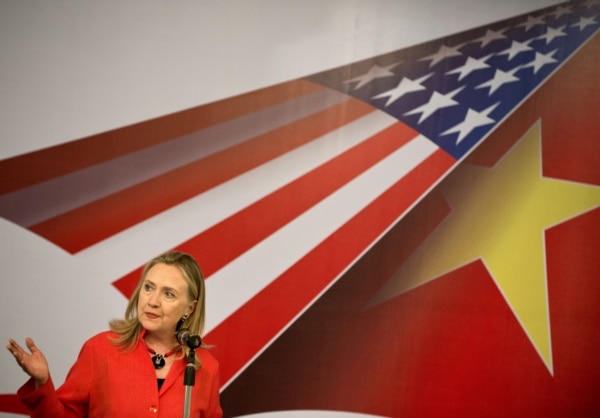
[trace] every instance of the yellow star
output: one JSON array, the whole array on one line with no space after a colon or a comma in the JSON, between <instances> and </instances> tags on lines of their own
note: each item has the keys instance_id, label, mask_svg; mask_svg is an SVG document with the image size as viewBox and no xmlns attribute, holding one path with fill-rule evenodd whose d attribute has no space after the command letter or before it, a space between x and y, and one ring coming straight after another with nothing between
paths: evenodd
<instances>
[{"instance_id":1,"label":"yellow star","mask_svg":"<svg viewBox=\"0 0 600 418\"><path fill-rule=\"evenodd\" d=\"M543 177L541 165L541 122L536 122L493 169L462 164L441 186L451 208L451 213L424 242L378 293L371 304L376 304L421 285L476 260L482 261L514 314L551 374L553 371L546 272L544 230L550 227L600 205L600 187Z\"/></svg>"}]
</instances>

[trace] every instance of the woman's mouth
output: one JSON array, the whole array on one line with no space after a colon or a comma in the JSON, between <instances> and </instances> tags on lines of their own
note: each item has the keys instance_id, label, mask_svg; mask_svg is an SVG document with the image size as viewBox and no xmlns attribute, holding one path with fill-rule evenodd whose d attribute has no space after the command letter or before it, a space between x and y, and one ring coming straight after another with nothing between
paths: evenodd
<instances>
[{"instance_id":1,"label":"woman's mouth","mask_svg":"<svg viewBox=\"0 0 600 418\"><path fill-rule=\"evenodd\" d=\"M159 318L159 315L153 313L147 312L145 312L145 316L149 319L151 320Z\"/></svg>"}]
</instances>

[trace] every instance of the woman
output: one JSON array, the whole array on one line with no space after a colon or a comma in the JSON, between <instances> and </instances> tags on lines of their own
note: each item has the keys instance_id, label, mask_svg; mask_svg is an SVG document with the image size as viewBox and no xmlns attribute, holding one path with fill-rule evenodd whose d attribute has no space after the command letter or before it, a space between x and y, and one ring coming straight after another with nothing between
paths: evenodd
<instances>
[{"instance_id":1,"label":"woman","mask_svg":"<svg viewBox=\"0 0 600 418\"><path fill-rule=\"evenodd\" d=\"M7 347L30 379L19 389L18 394L33 417L133 417L153 416L162 417L182 417L185 397L184 375L189 349L179 345L175 332L182 327L190 330L191 334L201 335L204 325L205 303L205 289L202 274L195 260L189 255L178 252L168 252L152 260L146 265L139 283L127 307L124 319L111 321L110 330L96 335L84 344L77 360L69 372L63 385L56 390L45 357L29 337L26 341L30 354L12 339ZM219 399L218 363L204 347L196 349L196 376L190 399L190 417L222 417Z\"/></svg>"}]
</instances>

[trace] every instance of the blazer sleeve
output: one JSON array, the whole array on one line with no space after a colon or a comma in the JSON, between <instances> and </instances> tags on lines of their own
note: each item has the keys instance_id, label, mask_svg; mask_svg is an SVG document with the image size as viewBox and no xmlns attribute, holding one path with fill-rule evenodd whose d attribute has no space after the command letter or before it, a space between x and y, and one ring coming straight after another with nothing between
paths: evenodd
<instances>
[{"instance_id":1,"label":"blazer sleeve","mask_svg":"<svg viewBox=\"0 0 600 418\"><path fill-rule=\"evenodd\" d=\"M87 416L91 383L94 369L93 364L94 360L92 350L86 343L80 352L77 360L70 370L63 385L56 390L51 377L44 385L36 388L33 378L26 382L17 392L22 402L28 409L32 418L54 418L58 417L71 418Z\"/></svg>"}]
</instances>

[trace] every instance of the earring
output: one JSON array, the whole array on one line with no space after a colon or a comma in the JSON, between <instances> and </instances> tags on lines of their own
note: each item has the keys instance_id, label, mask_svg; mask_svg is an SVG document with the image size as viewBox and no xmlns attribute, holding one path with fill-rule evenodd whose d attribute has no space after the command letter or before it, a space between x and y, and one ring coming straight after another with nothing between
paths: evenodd
<instances>
[{"instance_id":1,"label":"earring","mask_svg":"<svg viewBox=\"0 0 600 418\"><path fill-rule=\"evenodd\" d=\"M179 331L182 326L187 319L188 317L187 315L183 315L181 319L178 322L176 327L176 331Z\"/></svg>"}]
</instances>

